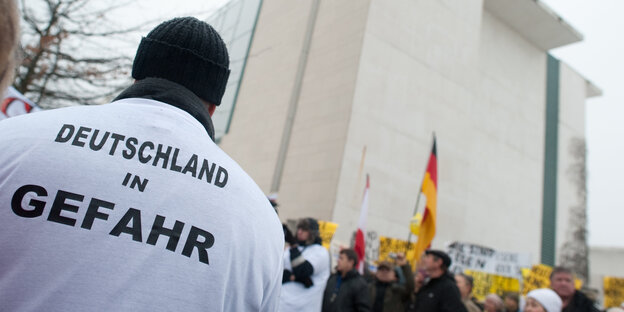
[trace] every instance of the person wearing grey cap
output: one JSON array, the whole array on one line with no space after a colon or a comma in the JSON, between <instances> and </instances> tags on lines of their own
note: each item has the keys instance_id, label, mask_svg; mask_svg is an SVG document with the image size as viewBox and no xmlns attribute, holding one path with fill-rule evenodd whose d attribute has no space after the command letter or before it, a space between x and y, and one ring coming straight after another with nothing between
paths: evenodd
<instances>
[{"instance_id":1,"label":"person wearing grey cap","mask_svg":"<svg viewBox=\"0 0 624 312\"><path fill-rule=\"evenodd\" d=\"M261 190L242 168L215 144L211 116L221 102L229 74L229 57L225 43L211 25L192 17L182 17L161 23L141 40L133 65L131 76L137 80L109 104L97 106L76 106L9 118L0 123L0 217L0 299L4 311L276 311L281 289L283 234L278 217Z\"/></svg>"},{"instance_id":2,"label":"person wearing grey cap","mask_svg":"<svg viewBox=\"0 0 624 312\"><path fill-rule=\"evenodd\" d=\"M451 259L445 252L438 250L426 250L422 262L428 278L424 286L420 289L416 295L413 311L418 312L432 312L436 311L441 312L467 312L466 308L462 302L460 293L453 276L449 274L448 269L451 264Z\"/></svg>"}]
</instances>

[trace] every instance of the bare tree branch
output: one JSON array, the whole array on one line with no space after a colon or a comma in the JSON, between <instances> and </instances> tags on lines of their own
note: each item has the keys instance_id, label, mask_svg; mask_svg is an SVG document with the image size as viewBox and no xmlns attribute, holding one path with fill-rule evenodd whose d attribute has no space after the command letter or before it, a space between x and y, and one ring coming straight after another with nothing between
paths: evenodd
<instances>
[{"instance_id":1,"label":"bare tree branch","mask_svg":"<svg viewBox=\"0 0 624 312\"><path fill-rule=\"evenodd\" d=\"M121 28L107 19L107 14L112 10L121 8L130 3L129 0L114 0L107 2L84 0L21 0L21 7L23 22L23 61L17 72L14 87L44 108L80 104L95 104L107 101L129 83L129 72L131 68L131 58L121 52L116 46L123 42L122 36L142 29L147 23Z\"/></svg>"}]
</instances>

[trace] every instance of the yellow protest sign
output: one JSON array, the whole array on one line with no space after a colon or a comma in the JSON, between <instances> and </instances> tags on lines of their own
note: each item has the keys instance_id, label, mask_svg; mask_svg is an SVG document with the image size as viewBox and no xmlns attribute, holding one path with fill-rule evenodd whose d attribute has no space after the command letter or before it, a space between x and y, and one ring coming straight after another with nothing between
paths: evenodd
<instances>
[{"instance_id":1,"label":"yellow protest sign","mask_svg":"<svg viewBox=\"0 0 624 312\"><path fill-rule=\"evenodd\" d=\"M329 250L331 241L336 230L338 226L338 224L336 223L318 220L319 226L319 232L322 239L322 244L325 248Z\"/></svg>"},{"instance_id":2,"label":"yellow protest sign","mask_svg":"<svg viewBox=\"0 0 624 312\"><path fill-rule=\"evenodd\" d=\"M389 257L390 253L397 253L401 252L406 254L406 259L411 263L413 263L413 256L415 253L415 249L416 245L413 241L410 245L407 253L406 248L408 244L408 241L381 236L379 238L379 255L378 262L385 261L390 261L394 260Z\"/></svg>"},{"instance_id":3,"label":"yellow protest sign","mask_svg":"<svg viewBox=\"0 0 624 312\"><path fill-rule=\"evenodd\" d=\"M529 275L530 275L531 271L531 269L529 268L522 268L521 271L522 279L525 280L526 280Z\"/></svg>"},{"instance_id":4,"label":"yellow protest sign","mask_svg":"<svg viewBox=\"0 0 624 312\"><path fill-rule=\"evenodd\" d=\"M604 277L603 281L604 301L604 305L606 308L615 307L619 307L624 301L624 278L610 277Z\"/></svg>"},{"instance_id":5,"label":"yellow protest sign","mask_svg":"<svg viewBox=\"0 0 624 312\"><path fill-rule=\"evenodd\" d=\"M528 275L524 278L522 294L525 295L532 290L542 288L548 288L550 285L550 275L552 271L552 267L542 264L537 264L532 267Z\"/></svg>"},{"instance_id":6,"label":"yellow protest sign","mask_svg":"<svg viewBox=\"0 0 624 312\"><path fill-rule=\"evenodd\" d=\"M480 301L484 301L486 296L491 293L495 293L501 296L507 292L519 292L520 288L520 284L518 279L476 271L466 270L464 273L474 278L472 295Z\"/></svg>"}]
</instances>

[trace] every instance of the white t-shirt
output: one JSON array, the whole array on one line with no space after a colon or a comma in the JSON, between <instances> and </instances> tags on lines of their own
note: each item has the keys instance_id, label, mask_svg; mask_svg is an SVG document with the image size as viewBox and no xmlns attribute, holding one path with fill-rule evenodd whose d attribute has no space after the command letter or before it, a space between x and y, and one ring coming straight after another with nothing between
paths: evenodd
<instances>
[{"instance_id":1,"label":"white t-shirt","mask_svg":"<svg viewBox=\"0 0 624 312\"><path fill-rule=\"evenodd\" d=\"M323 295L327 281L330 275L330 259L328 251L322 245L315 244L304 247L300 246L298 248L302 253L303 258L309 262L313 268L313 273L311 277L313 285L307 289L301 282L287 282L282 285L282 292L280 300L280 307L279 311L286 312L292 311L297 312L304 312L311 311L316 312L321 311L322 305ZM288 248L284 253L283 259L284 261L284 269L288 270L292 272L292 266L290 260L290 251Z\"/></svg>"},{"instance_id":2,"label":"white t-shirt","mask_svg":"<svg viewBox=\"0 0 624 312\"><path fill-rule=\"evenodd\" d=\"M271 311L277 309L283 268L282 259L284 244L282 227L275 212L262 192L249 176L211 140L202 125L185 111L161 102L143 99L124 99L107 105L71 107L15 117L0 121L0 305L2 311Z\"/></svg>"}]
</instances>

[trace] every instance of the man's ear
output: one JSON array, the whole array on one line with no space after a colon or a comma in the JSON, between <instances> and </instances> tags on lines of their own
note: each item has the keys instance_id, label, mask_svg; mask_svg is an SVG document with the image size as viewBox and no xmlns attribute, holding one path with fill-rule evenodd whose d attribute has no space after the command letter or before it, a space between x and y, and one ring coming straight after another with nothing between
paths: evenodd
<instances>
[{"instance_id":1,"label":"man's ear","mask_svg":"<svg viewBox=\"0 0 624 312\"><path fill-rule=\"evenodd\" d=\"M208 103L207 108L210 116L212 117L216 109L216 105L211 103Z\"/></svg>"}]
</instances>

